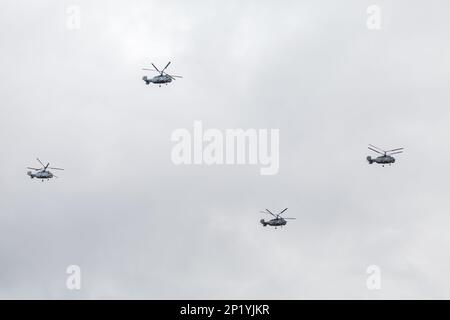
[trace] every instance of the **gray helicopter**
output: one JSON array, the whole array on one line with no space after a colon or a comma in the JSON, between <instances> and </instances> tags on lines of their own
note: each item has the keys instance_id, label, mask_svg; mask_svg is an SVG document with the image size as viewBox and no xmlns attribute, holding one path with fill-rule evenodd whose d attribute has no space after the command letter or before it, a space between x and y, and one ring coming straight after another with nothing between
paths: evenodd
<instances>
[{"instance_id":1,"label":"gray helicopter","mask_svg":"<svg viewBox=\"0 0 450 320\"><path fill-rule=\"evenodd\" d=\"M31 177L31 179L35 178L40 179L43 181L46 179L48 180L54 177L59 178L47 169L58 170L65 170L61 168L49 167L50 164L44 165L38 157L37 159L42 166L42 168L38 169L37 168L27 167L27 169L30 169L36 171L34 174L31 170L26 173Z\"/></svg>"},{"instance_id":2,"label":"gray helicopter","mask_svg":"<svg viewBox=\"0 0 450 320\"><path fill-rule=\"evenodd\" d=\"M142 70L152 71L157 72L160 74L149 79L146 75L142 78L147 85L151 83L153 83L158 84L160 88L162 83L163 84L167 84L166 85L171 82L177 78L182 78L182 76L172 75L168 74L165 72L166 68L171 64L170 60L167 65L160 71L153 63L151 63L154 68L155 69L151 69L143 68Z\"/></svg>"},{"instance_id":3,"label":"gray helicopter","mask_svg":"<svg viewBox=\"0 0 450 320\"><path fill-rule=\"evenodd\" d=\"M281 214L285 212L288 208L286 208L276 215L267 209L264 209L267 211L260 211L260 213L266 213L271 215L275 218L267 221L266 221L263 219L260 220L260 222L265 228L267 225L275 227L276 230L278 228L276 227L281 227L287 224L287 221L285 220L292 220L297 218L294 218L280 217Z\"/></svg>"},{"instance_id":4,"label":"gray helicopter","mask_svg":"<svg viewBox=\"0 0 450 320\"><path fill-rule=\"evenodd\" d=\"M368 150L369 149L381 155L376 158L372 158L369 156L367 156L367 161L371 164L375 162L376 163L380 164L384 167L385 163L390 165L394 163L395 163L395 159L392 155L400 153L402 153L404 148L398 148L386 151L379 148L373 145L369 144Z\"/></svg>"}]
</instances>

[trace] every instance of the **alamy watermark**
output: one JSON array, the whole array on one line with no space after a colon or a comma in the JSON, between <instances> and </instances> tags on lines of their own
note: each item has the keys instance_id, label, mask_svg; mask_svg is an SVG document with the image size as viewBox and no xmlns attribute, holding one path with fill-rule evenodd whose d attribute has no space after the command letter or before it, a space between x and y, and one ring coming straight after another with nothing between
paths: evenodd
<instances>
[{"instance_id":1,"label":"alamy watermark","mask_svg":"<svg viewBox=\"0 0 450 320\"><path fill-rule=\"evenodd\" d=\"M67 289L72 290L81 290L81 268L77 265L69 265L66 270L66 272L69 276L67 277L66 284Z\"/></svg>"},{"instance_id":2,"label":"alamy watermark","mask_svg":"<svg viewBox=\"0 0 450 320\"><path fill-rule=\"evenodd\" d=\"M77 30L81 29L81 10L79 6L75 5L71 5L66 8L66 15L67 13L66 22L66 28L69 30Z\"/></svg>"},{"instance_id":3,"label":"alamy watermark","mask_svg":"<svg viewBox=\"0 0 450 320\"><path fill-rule=\"evenodd\" d=\"M366 25L369 30L380 30L381 28L381 7L377 5L370 5L367 9L366 11L367 15Z\"/></svg>"},{"instance_id":4,"label":"alamy watermark","mask_svg":"<svg viewBox=\"0 0 450 320\"><path fill-rule=\"evenodd\" d=\"M279 169L279 129L228 129L224 130L214 129L209 129L203 130L203 125L201 121L194 121L193 130L192 132L187 129L181 128L173 131L171 137L171 141L177 143L172 147L171 158L172 162L177 165L185 164L186 165L196 164L217 165L239 165L246 164L255 165L259 164L261 166L260 171L260 175L274 175L278 173Z\"/></svg>"},{"instance_id":5,"label":"alamy watermark","mask_svg":"<svg viewBox=\"0 0 450 320\"><path fill-rule=\"evenodd\" d=\"M366 281L366 283L367 289L372 290L380 290L381 288L381 269L379 266L375 265L371 265L367 267L366 272L369 275Z\"/></svg>"}]
</instances>

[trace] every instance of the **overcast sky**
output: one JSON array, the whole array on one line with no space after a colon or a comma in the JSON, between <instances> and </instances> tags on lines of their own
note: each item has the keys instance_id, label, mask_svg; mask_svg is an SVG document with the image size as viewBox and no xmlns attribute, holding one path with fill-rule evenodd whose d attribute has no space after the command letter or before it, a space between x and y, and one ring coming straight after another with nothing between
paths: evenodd
<instances>
[{"instance_id":1,"label":"overcast sky","mask_svg":"<svg viewBox=\"0 0 450 320\"><path fill-rule=\"evenodd\" d=\"M0 13L1 68L0 139L1 160L0 199L0 298L251 299L378 298L450 298L450 197L450 107L449 1L218 1L7 1L3 1ZM171 133L180 127L192 130L194 121L201 120L205 128L280 129L280 169L277 175L261 176L256 165L228 166L174 165L171 160ZM168 72L185 76L166 87L146 86L141 79L151 62L162 67L171 60ZM368 143L387 148L406 147L393 166L384 168L366 161ZM279 210L289 207L285 215L298 218L281 230L259 225L260 209ZM36 157L66 170L56 173L60 178L43 183L26 176L27 166L37 166ZM73 291L66 289L66 267L75 264L82 268L82 290ZM381 267L382 290L368 290L366 268L372 264ZM366 28L368 5L381 7L381 31ZM81 9L81 29L68 30L66 9L73 4Z\"/></svg>"}]
</instances>

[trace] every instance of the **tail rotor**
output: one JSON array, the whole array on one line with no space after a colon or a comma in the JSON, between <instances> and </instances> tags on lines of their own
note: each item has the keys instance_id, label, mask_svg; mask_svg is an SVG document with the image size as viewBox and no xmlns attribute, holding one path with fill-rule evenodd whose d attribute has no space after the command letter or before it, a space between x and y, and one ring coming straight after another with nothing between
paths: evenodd
<instances>
[{"instance_id":1,"label":"tail rotor","mask_svg":"<svg viewBox=\"0 0 450 320\"><path fill-rule=\"evenodd\" d=\"M143 76L143 78L142 78L145 83L147 84L145 85L150 85L148 84L152 81L148 79L147 76Z\"/></svg>"}]
</instances>

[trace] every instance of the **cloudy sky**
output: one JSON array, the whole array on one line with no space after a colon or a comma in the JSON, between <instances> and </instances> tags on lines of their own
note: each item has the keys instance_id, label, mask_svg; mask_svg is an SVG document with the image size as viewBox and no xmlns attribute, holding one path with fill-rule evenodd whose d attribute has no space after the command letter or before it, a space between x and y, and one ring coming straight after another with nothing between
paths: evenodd
<instances>
[{"instance_id":1,"label":"cloudy sky","mask_svg":"<svg viewBox=\"0 0 450 320\"><path fill-rule=\"evenodd\" d=\"M0 298L198 299L427 298L450 298L450 233L450 152L447 141L450 135L450 45L448 41L448 1L304 1L6 1L0 12L1 67L0 140L2 176L0 180ZM278 175L260 176L258 166L174 165L171 160L171 133L180 127L192 130L195 119L203 122L204 128L280 129L280 169ZM146 86L141 79L151 61L161 67L172 60L168 72L185 76L166 87ZM367 165L368 143L387 148L406 147L393 167ZM66 169L57 178L45 183L28 178L26 166L37 166L36 157ZM280 231L259 224L261 209L279 210L289 207L286 215L297 218ZM78 264L82 274L82 290L68 290L66 267ZM371 30L366 27L368 6L375 4L381 9L381 30ZM381 290L368 290L366 268L376 264L381 270ZM80 29L67 28L72 5L80 10Z\"/></svg>"}]
</instances>

